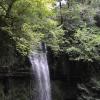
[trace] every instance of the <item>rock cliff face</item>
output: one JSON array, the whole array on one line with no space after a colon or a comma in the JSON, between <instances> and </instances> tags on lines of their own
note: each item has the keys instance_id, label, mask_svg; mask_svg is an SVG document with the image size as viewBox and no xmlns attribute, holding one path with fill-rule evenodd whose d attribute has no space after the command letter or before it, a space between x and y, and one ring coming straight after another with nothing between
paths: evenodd
<instances>
[{"instance_id":1,"label":"rock cliff face","mask_svg":"<svg viewBox=\"0 0 100 100\"><path fill-rule=\"evenodd\" d=\"M48 59L50 68L52 84L52 90L53 100L99 100L100 98L100 94L99 96L100 90L100 70L100 64L96 62L90 63L92 62L76 61L69 61L67 56L64 54L62 54L57 57L54 56L52 52L51 52L49 53L48 54Z\"/></svg>"},{"instance_id":2,"label":"rock cliff face","mask_svg":"<svg viewBox=\"0 0 100 100\"><path fill-rule=\"evenodd\" d=\"M94 63L79 61L69 61L67 55L63 54L61 54L58 56L54 56L54 55L51 50L49 53L48 51L48 60L51 78L52 97L52 100L100 100L100 63L98 62L92 62ZM0 66L0 100L31 100L36 99L34 98L39 95L37 95L37 90L34 86L35 83L34 76L32 73L30 62L28 58L27 57L21 58L19 55L19 57L13 65L14 66Z\"/></svg>"},{"instance_id":3,"label":"rock cliff face","mask_svg":"<svg viewBox=\"0 0 100 100\"><path fill-rule=\"evenodd\" d=\"M0 66L0 100L32 100L34 92L33 88L34 89L36 89L32 87L34 86L33 83L34 83L33 80L33 73L32 75L30 64L27 58L26 58L24 63L19 63L21 62L17 63L19 62L16 63L12 66Z\"/></svg>"}]
</instances>

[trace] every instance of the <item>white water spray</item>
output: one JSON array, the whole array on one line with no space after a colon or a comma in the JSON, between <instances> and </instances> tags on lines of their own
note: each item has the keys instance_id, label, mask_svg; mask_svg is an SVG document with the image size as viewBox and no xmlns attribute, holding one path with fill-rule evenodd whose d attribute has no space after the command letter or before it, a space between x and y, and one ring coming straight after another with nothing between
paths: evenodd
<instances>
[{"instance_id":1,"label":"white water spray","mask_svg":"<svg viewBox=\"0 0 100 100\"><path fill-rule=\"evenodd\" d=\"M38 88L38 97L35 99L40 100L51 100L50 85L50 79L48 66L46 54L44 53L32 53L29 58L30 58L30 59L32 66L33 71L36 79L36 85Z\"/></svg>"}]
</instances>

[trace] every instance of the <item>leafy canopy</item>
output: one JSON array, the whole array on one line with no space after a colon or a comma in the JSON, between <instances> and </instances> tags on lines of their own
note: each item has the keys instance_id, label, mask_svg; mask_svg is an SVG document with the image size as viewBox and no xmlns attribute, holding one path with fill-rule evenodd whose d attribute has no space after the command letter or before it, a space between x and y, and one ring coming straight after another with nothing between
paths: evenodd
<instances>
[{"instance_id":1,"label":"leafy canopy","mask_svg":"<svg viewBox=\"0 0 100 100\"><path fill-rule=\"evenodd\" d=\"M29 52L33 44L33 48L36 49L41 41L48 42L49 36L50 36L50 40L52 37L54 40L54 36L56 36L56 41L59 36L58 35L58 34L61 29L58 30L57 26L57 22L51 17L56 15L55 14L52 6L54 2L54 0L9 0L2 0L1 3L0 8L1 6L0 13L1 11L0 20L4 23L5 21L5 24L3 26L1 23L1 29L6 30L8 34L9 35L10 35L12 39L15 43L14 46L15 46L17 51L25 55ZM8 44L7 42L6 44ZM12 43L11 45L13 45ZM51 34L51 37L50 35Z\"/></svg>"},{"instance_id":2,"label":"leafy canopy","mask_svg":"<svg viewBox=\"0 0 100 100\"><path fill-rule=\"evenodd\" d=\"M62 6L59 11L59 8L56 9L57 13L57 17L60 24L62 24L64 32L64 38L62 44L60 44L60 51L66 53L69 57L69 59L74 60L86 60L91 61L96 60L100 60L100 28L95 24L99 22L100 16L99 18L100 8L100 2L99 0L93 1L95 0L68 0L66 5L62 5ZM98 16L96 18L98 20L95 20L95 17L98 13Z\"/></svg>"}]
</instances>

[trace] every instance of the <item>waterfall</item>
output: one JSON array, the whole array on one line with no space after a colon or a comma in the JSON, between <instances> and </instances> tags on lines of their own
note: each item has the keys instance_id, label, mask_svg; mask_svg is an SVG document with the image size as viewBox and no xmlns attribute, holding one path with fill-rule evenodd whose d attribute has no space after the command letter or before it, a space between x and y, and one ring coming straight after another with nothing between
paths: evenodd
<instances>
[{"instance_id":1,"label":"waterfall","mask_svg":"<svg viewBox=\"0 0 100 100\"><path fill-rule=\"evenodd\" d=\"M48 66L46 53L32 53L29 58L30 58L30 59L32 66L33 71L36 79L36 85L38 88L38 95L36 99L39 100L51 100L50 85L50 79Z\"/></svg>"}]
</instances>

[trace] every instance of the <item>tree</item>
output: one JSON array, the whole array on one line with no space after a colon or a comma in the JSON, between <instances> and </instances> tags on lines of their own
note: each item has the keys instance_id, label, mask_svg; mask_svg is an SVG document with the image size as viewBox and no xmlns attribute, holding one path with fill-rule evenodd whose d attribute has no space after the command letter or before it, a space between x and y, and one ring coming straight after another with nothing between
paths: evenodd
<instances>
[{"instance_id":1,"label":"tree","mask_svg":"<svg viewBox=\"0 0 100 100\"><path fill-rule=\"evenodd\" d=\"M36 49L41 40L42 41L47 41L50 33L51 33L51 30L53 30L55 31L57 26L57 22L51 17L54 16L54 12L52 6L52 5L54 1L52 0L9 0L2 0L1 3L0 7L1 7L0 11L1 13L0 17L1 25L1 30L6 30L7 33L10 38L8 36L8 39L12 38L11 39L14 41L12 46L15 47L18 52L23 54L26 55L27 55L30 50L33 44L34 49ZM8 44L8 43L9 42L5 43Z\"/></svg>"},{"instance_id":2,"label":"tree","mask_svg":"<svg viewBox=\"0 0 100 100\"><path fill-rule=\"evenodd\" d=\"M63 51L65 53L69 56L69 59L76 60L87 60L91 61L96 60L100 60L99 48L100 48L100 38L99 29L97 25L96 27L96 22L95 18L97 19L98 17L94 17L97 15L99 8L97 2L99 2L99 0L98 0L94 3L93 1L95 0L90 1L92 2L90 3L89 4L89 0L84 0L84 3L83 0L79 1L73 1L69 0L66 5L62 7L62 19L63 17L62 27L65 32L63 42L63 44L60 44L60 48L61 52ZM60 20L59 16L59 12L58 15L58 21ZM93 6L94 5L96 6Z\"/></svg>"}]
</instances>

